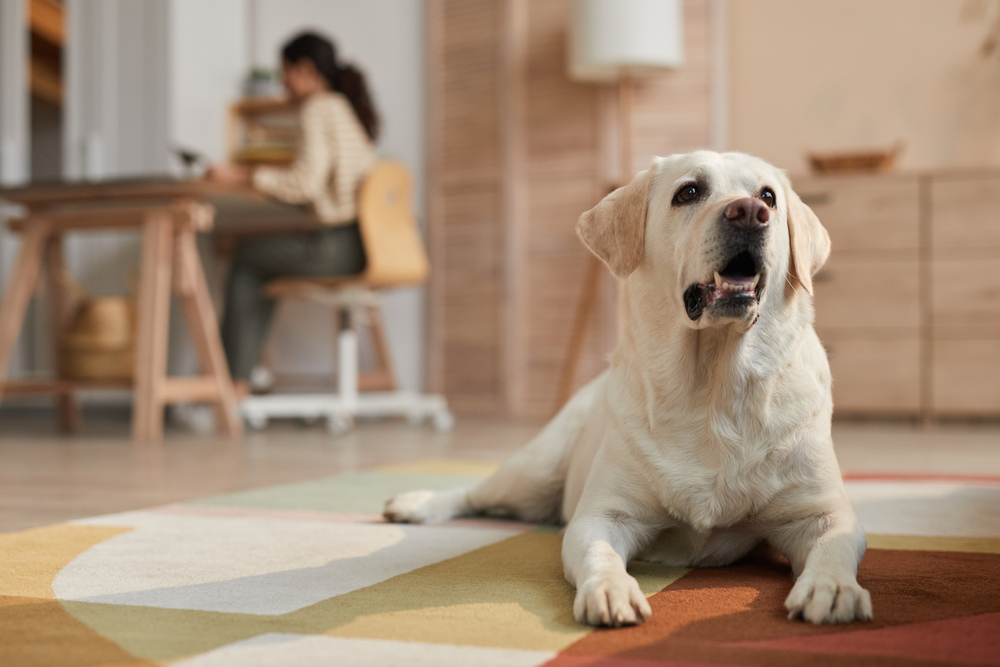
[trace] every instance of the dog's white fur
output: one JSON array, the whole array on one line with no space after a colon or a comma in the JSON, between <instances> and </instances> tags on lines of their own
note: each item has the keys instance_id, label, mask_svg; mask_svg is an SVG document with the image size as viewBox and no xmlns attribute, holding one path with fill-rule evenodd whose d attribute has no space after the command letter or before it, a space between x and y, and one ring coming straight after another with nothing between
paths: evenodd
<instances>
[{"instance_id":1,"label":"dog's white fur","mask_svg":"<svg viewBox=\"0 0 1000 667\"><path fill-rule=\"evenodd\" d=\"M625 567L632 558L679 566L716 566L730 564L764 541L788 557L796 580L785 602L789 615L817 623L871 619L870 595L856 583L857 568L866 548L866 539L845 494L831 439L831 379L826 355L814 331L811 278L829 254L829 238L813 213L797 198L784 174L761 160L739 153L699 152L656 159L652 167L583 216L577 228L582 238L620 278L621 339L606 372L580 390L536 438L515 454L489 479L478 486L442 492L417 491L400 495L387 502L385 517L396 522L430 522L501 508L526 521L567 522L563 543L565 577L577 590L573 611L578 622L616 626L642 622L651 615L650 605ZM777 200L764 245L764 287L756 310L743 317L717 317L709 309L693 322L686 313L682 294L689 285L710 281L718 262L722 211L735 199L759 196L764 186L772 188ZM703 198L684 207L673 203L676 189L692 181L703 185Z\"/></svg>"}]
</instances>

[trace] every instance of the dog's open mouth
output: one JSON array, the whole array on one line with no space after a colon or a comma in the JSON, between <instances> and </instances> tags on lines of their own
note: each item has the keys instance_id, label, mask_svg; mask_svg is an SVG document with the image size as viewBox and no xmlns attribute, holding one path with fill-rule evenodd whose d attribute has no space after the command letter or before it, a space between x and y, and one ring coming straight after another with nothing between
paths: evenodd
<instances>
[{"instance_id":1,"label":"dog's open mouth","mask_svg":"<svg viewBox=\"0 0 1000 667\"><path fill-rule=\"evenodd\" d=\"M724 308L728 315L736 316L738 312L759 301L763 289L762 270L758 262L748 250L743 250L730 259L722 268L713 272L713 276L704 282L691 285L685 292L684 297L687 314L691 320L697 320L705 310L715 307Z\"/></svg>"}]
</instances>

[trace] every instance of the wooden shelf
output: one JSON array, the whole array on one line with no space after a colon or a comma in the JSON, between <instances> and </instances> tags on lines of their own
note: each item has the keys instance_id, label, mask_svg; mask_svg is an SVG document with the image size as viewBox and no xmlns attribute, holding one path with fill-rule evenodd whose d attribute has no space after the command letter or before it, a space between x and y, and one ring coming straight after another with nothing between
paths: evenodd
<instances>
[{"instance_id":1,"label":"wooden shelf","mask_svg":"<svg viewBox=\"0 0 1000 667\"><path fill-rule=\"evenodd\" d=\"M263 113L273 112L286 110L290 111L294 109L294 105L288 100L284 98L245 98L234 103L231 108L233 112L242 114Z\"/></svg>"},{"instance_id":2,"label":"wooden shelf","mask_svg":"<svg viewBox=\"0 0 1000 667\"><path fill-rule=\"evenodd\" d=\"M28 74L30 90L35 97L58 106L63 104L62 51L65 40L65 21L63 4L52 0L30 0L26 20L31 39L31 54Z\"/></svg>"},{"instance_id":3,"label":"wooden shelf","mask_svg":"<svg viewBox=\"0 0 1000 667\"><path fill-rule=\"evenodd\" d=\"M37 380L12 380L0 385L0 392L5 395L22 394L69 394L84 389L132 389L133 381L126 379L90 380L43 379Z\"/></svg>"},{"instance_id":4,"label":"wooden shelf","mask_svg":"<svg viewBox=\"0 0 1000 667\"><path fill-rule=\"evenodd\" d=\"M43 379L41 380L15 380L0 384L0 395L20 395L43 394L68 395L81 390L94 389L106 390L127 389L134 389L134 381L129 379L81 380L57 379ZM165 403L200 401L208 402L218 400L219 392L215 377L206 376L179 376L166 378L163 385L163 399Z\"/></svg>"},{"instance_id":5,"label":"wooden shelf","mask_svg":"<svg viewBox=\"0 0 1000 667\"><path fill-rule=\"evenodd\" d=\"M59 106L63 105L64 93L63 80L58 70L54 70L49 62L38 57L32 56L29 66L29 84L32 95L52 104Z\"/></svg>"},{"instance_id":6,"label":"wooden shelf","mask_svg":"<svg viewBox=\"0 0 1000 667\"><path fill-rule=\"evenodd\" d=\"M293 161L300 138L300 131L295 105L284 98L251 98L240 99L229 106L227 124L227 154L230 161L248 165L287 165Z\"/></svg>"},{"instance_id":7,"label":"wooden shelf","mask_svg":"<svg viewBox=\"0 0 1000 667\"><path fill-rule=\"evenodd\" d=\"M61 48L65 41L65 30L64 7L62 3L51 0L31 0L28 13L28 22L30 31L45 40Z\"/></svg>"}]
</instances>

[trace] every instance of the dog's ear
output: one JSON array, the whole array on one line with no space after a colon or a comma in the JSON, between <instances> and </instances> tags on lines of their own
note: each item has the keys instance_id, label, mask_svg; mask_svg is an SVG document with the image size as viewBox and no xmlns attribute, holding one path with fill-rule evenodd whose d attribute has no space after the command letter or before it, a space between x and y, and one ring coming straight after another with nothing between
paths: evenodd
<instances>
[{"instance_id":1,"label":"dog's ear","mask_svg":"<svg viewBox=\"0 0 1000 667\"><path fill-rule=\"evenodd\" d=\"M625 278L637 268L643 256L645 223L649 193L656 167L651 167L637 175L628 185L617 189L608 195L596 206L582 215L576 226L577 234L586 246L606 264L617 277Z\"/></svg>"},{"instance_id":2,"label":"dog's ear","mask_svg":"<svg viewBox=\"0 0 1000 667\"><path fill-rule=\"evenodd\" d=\"M793 286L800 285L809 295L813 294L812 278L825 263L830 253L831 245L828 233L810 207L806 205L792 189L785 177L785 190L787 198L787 213L790 247L789 278Z\"/></svg>"}]
</instances>

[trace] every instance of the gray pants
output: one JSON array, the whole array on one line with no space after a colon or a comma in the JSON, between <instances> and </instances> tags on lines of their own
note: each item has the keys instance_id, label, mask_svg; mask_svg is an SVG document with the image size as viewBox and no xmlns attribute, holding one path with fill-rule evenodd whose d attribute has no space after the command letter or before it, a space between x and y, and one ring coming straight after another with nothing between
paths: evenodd
<instances>
[{"instance_id":1,"label":"gray pants","mask_svg":"<svg viewBox=\"0 0 1000 667\"><path fill-rule=\"evenodd\" d=\"M252 370L259 362L266 342L276 305L275 300L264 297L263 288L269 280L289 276L331 276L357 274L365 268L365 257L358 226L352 223L312 232L264 236L243 241L237 246L228 277L221 334L230 371L234 379L248 380Z\"/></svg>"}]
</instances>

